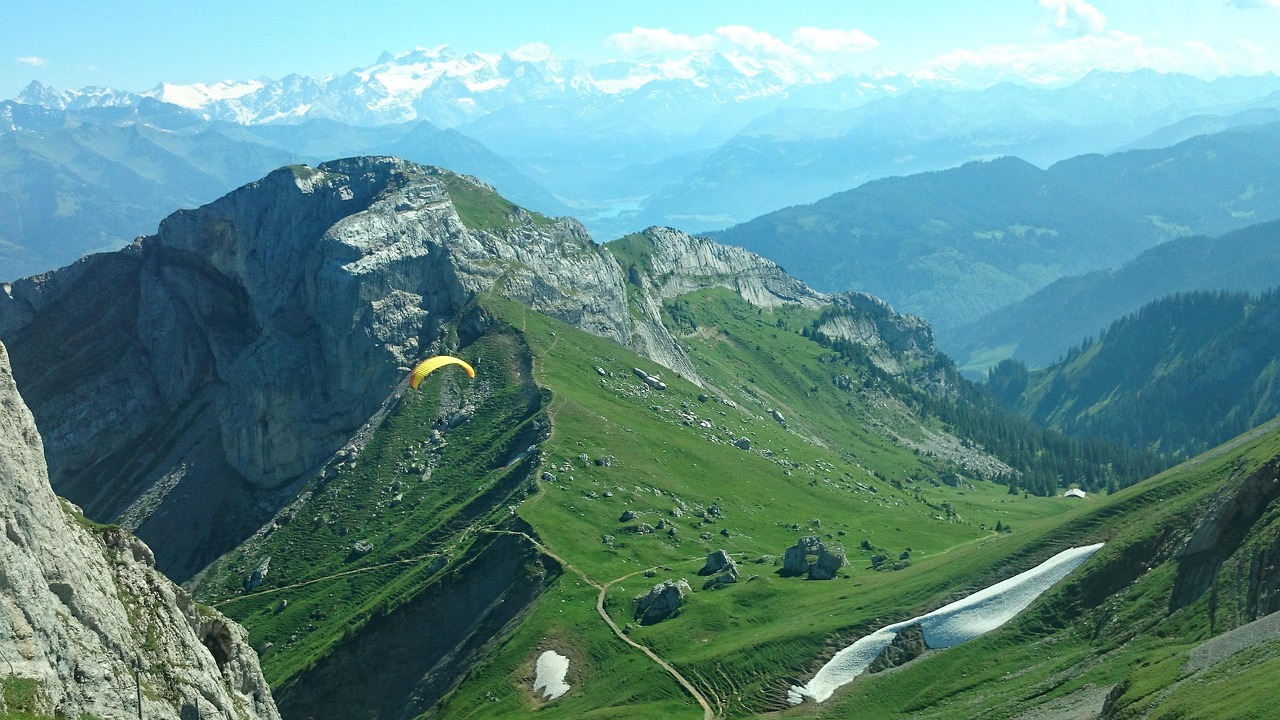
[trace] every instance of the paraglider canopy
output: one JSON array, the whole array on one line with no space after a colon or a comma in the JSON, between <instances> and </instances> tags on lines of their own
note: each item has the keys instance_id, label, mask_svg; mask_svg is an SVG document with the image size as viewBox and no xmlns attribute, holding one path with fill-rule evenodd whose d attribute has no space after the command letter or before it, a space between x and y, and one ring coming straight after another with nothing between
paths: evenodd
<instances>
[{"instance_id":1,"label":"paraglider canopy","mask_svg":"<svg viewBox=\"0 0 1280 720\"><path fill-rule=\"evenodd\" d=\"M416 389L422 381L426 375L443 366L453 364L461 366L471 379L475 377L475 372L469 364L459 358L443 355L426 359L415 366L412 371L409 383L411 388Z\"/></svg>"}]
</instances>

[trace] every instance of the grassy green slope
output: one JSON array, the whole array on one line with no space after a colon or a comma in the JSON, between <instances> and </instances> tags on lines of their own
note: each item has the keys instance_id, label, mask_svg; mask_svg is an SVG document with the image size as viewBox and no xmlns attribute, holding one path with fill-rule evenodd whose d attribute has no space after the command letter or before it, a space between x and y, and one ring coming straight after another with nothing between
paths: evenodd
<instances>
[{"instance_id":1,"label":"grassy green slope","mask_svg":"<svg viewBox=\"0 0 1280 720\"><path fill-rule=\"evenodd\" d=\"M198 594L248 626L270 681L286 697L379 622L458 576L497 536L528 531L561 570L529 609L490 642L484 659L428 714L441 717L522 717L535 708L543 718L696 717L702 710L666 670L617 638L596 612L599 585L607 586L605 609L615 623L689 679L717 710L733 718L773 711L810 715L814 706L786 709L785 689L808 678L838 647L886 623L914 616L1033 565L1061 549L1110 537L1112 543L1089 567L1109 568L1111 547L1152 541L1141 526L1194 509L1211 482L1170 475L1103 500L1077 501L1009 495L1005 487L970 478L951 487L936 480L955 466L897 442L939 432L937 420L921 420L858 364L799 334L817 312L792 308L762 312L722 289L679 297L665 309L708 387L665 374L666 390L653 390L631 372L663 369L625 349L496 296L482 301L488 330L457 352L477 367L477 383L447 372L431 376L421 392L406 394L375 430L365 449L301 499L284 524L225 558L205 575ZM1006 631L872 680L859 681L818 710L844 712L867 703L886 715L1009 707L1067 668L1098 666L1096 673L1054 686L1053 692L1118 682L1125 672L1085 661L1099 651L1087 638L1056 634L1082 590L1072 583ZM813 534L846 547L851 563L831 582L780 577L777 557L800 536ZM647 626L633 622L634 597L665 578L687 578L695 590L677 618ZM569 694L545 704L531 690L535 659L548 648L570 657ZM740 563L740 582L718 590L704 590L697 574L709 552L723 547ZM432 422L464 404L475 410L445 434L443 447L430 442ZM896 558L909 547L911 565L894 573L870 569L873 552ZM272 563L262 586L246 592L242 581L268 555ZM1153 595L1136 598L1128 623L1152 617ZM986 683L993 675L1025 678L1004 686ZM366 556L351 552L359 539L373 546ZM843 391L833 380L842 375L856 380ZM996 521L1015 527L1014 533L995 533ZM749 451L732 444L745 436Z\"/></svg>"},{"instance_id":2,"label":"grassy green slope","mask_svg":"<svg viewBox=\"0 0 1280 720\"><path fill-rule=\"evenodd\" d=\"M209 568L198 586L198 596L218 603L224 612L246 625L256 646L270 645L261 657L264 673L274 688L286 683L374 617L387 614L443 576L466 555L480 525L494 525L506 513L506 499L522 491L535 459L517 457L535 438L540 394L528 379L527 354L517 336L498 331L465 348L464 357L477 368L478 380L470 384L462 373L445 370L430 375L417 392L408 392L380 425L359 457L338 463L281 517L288 520L264 537L256 537ZM441 415L464 404L474 404L474 415L459 427L445 432L442 447L430 442L432 426ZM267 557L271 561L262 584L246 593L244 582ZM366 555L354 548L360 541L372 546Z\"/></svg>"},{"instance_id":3,"label":"grassy green slope","mask_svg":"<svg viewBox=\"0 0 1280 720\"><path fill-rule=\"evenodd\" d=\"M1272 473L1280 453L1280 432L1273 426L1107 498L1094 500L1063 516L1028 527L1005 544L1012 556L1044 554L1046 550L1104 540L1109 544L1078 571L1008 625L981 638L883 675L864 677L840 693L823 711L840 718L856 711L869 717L1004 718L1027 712L1027 717L1046 717L1055 708L1088 698L1094 713L1113 687L1113 717L1264 717L1271 711L1271 698L1258 690L1280 680L1276 641L1261 644L1203 673L1186 669L1188 652L1208 638L1249 621L1241 580L1260 547L1270 544L1276 536L1274 512L1253 523L1240 547L1218 565L1213 588L1185 604L1173 601L1183 560L1176 554L1216 495L1229 491L1255 472ZM974 551L965 548L956 553L957 562Z\"/></svg>"},{"instance_id":4,"label":"grassy green slope","mask_svg":"<svg viewBox=\"0 0 1280 720\"><path fill-rule=\"evenodd\" d=\"M696 592L678 618L650 626L632 625L630 635L676 666L726 713L740 715L781 708L787 685L826 652L831 637L852 635L888 614L924 609L955 588L956 579L992 561L1009 536L989 531L999 519L1017 526L1071 509L1061 501L1010 496L1002 486L981 482L956 488L926 482L937 470L925 459L886 439L885 426L912 433L910 414L863 406L863 395L839 392L831 384L831 374L851 372L845 365L832 368L833 354L792 330L812 319L800 311L758 312L725 291L708 291L684 298L690 319L709 330L687 339L699 371L715 388L709 392L671 376L666 391L650 390L630 372L637 366L651 373L660 369L626 350L515 305L493 302L494 312L519 329L534 354L537 381L552 391L553 436L543 447L544 467L556 477L518 510L553 552L598 584L626 577L610 589L607 608L619 627L632 622L633 597L661 579L687 577ZM626 717L697 713L697 708L673 681L611 636L593 609L596 593L569 571L494 659L475 671L442 709L443 716L515 717L537 704L526 687L519 686L540 650L551 647L571 657L570 694L540 710L547 717ZM778 577L774 558L806 533L844 544L852 560L842 577L825 583ZM703 590L697 573L709 552L722 547L739 560L744 582L719 590ZM895 557L909 546L915 566L895 573L872 571L863 540ZM988 547L966 566L951 563L951 550L967 545ZM647 535L627 532L641 524L673 526ZM730 444L738 436L751 439L750 452ZM777 408L788 421L784 427L765 413ZM626 509L639 514L635 520L619 520ZM612 464L600 467L593 460L608 455ZM950 503L956 517L949 519L942 503Z\"/></svg>"}]
</instances>

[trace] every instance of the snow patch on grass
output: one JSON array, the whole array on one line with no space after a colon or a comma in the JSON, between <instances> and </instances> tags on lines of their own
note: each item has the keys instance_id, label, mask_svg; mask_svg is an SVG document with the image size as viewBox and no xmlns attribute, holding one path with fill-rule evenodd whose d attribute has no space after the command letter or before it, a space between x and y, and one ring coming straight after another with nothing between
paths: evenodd
<instances>
[{"instance_id":1,"label":"snow patch on grass","mask_svg":"<svg viewBox=\"0 0 1280 720\"><path fill-rule=\"evenodd\" d=\"M977 637L1005 623L1028 606L1039 596L1076 568L1104 545L1098 544L1065 550L1036 567L920 617L890 625L860 639L838 653L804 687L794 686L787 692L791 704L800 704L806 697L820 703L829 698L836 689L850 682L863 673L896 636L899 630L917 623L923 630L926 646L931 649L945 649Z\"/></svg>"}]
</instances>

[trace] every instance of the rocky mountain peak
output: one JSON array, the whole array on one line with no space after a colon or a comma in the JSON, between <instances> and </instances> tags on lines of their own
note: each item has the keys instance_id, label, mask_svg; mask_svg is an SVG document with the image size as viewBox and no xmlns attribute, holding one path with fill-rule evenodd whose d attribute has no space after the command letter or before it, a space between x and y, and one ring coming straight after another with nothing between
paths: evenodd
<instances>
[{"instance_id":1,"label":"rocky mountain peak","mask_svg":"<svg viewBox=\"0 0 1280 720\"><path fill-rule=\"evenodd\" d=\"M281 502L277 497L338 448L394 393L405 366L423 355L452 350L451 328L474 297L494 289L530 307L637 350L696 381L692 364L663 327L656 307L632 315L623 275L612 255L595 244L577 221L533 215L509 203L481 181L391 158L353 158L319 165L286 167L201 208L174 213L157 233L120 252L98 255L52 274L18 281L0 299L0 332L13 349L15 370L49 444L53 484L99 518L129 518L131 528L160 548L159 565L183 579L257 528ZM111 358L92 378L48 362L71 345L88 356ZM115 458L106 478L96 465L106 457Z\"/></svg>"}]
</instances>

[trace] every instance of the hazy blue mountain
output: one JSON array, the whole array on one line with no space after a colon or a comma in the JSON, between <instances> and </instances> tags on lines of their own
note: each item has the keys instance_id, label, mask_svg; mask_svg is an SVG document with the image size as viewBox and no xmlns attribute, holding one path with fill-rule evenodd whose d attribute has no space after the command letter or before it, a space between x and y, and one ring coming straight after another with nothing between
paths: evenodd
<instances>
[{"instance_id":1,"label":"hazy blue mountain","mask_svg":"<svg viewBox=\"0 0 1280 720\"><path fill-rule=\"evenodd\" d=\"M155 228L158 222L175 208L199 206L284 165L365 154L395 155L419 162L451 166L489 182L533 209L563 215L568 209L543 188L476 141L453 130L442 130L424 122L362 128L321 119L293 125L244 126L227 123L210 123L179 107L146 98L140 104L56 110L9 102L0 107L11 128L0 132L0 207L12 208L0 214L0 282L36 274L71 262L87 253L118 248Z\"/></svg>"},{"instance_id":2,"label":"hazy blue mountain","mask_svg":"<svg viewBox=\"0 0 1280 720\"><path fill-rule=\"evenodd\" d=\"M937 334L938 344L968 372L983 372L990 365L1009 356L1033 367L1044 367L1062 358L1071 347L1079 345L1083 338L1096 337L1107 325L1151 302L1174 293L1201 290L1230 290L1258 292L1280 285L1280 222L1273 221L1234 231L1218 237L1195 236L1179 238L1160 244L1120 267L1059 279L1015 304L989 314L976 321Z\"/></svg>"},{"instance_id":3,"label":"hazy blue mountain","mask_svg":"<svg viewBox=\"0 0 1280 720\"><path fill-rule=\"evenodd\" d=\"M1191 116L1236 112L1280 91L1280 78L1270 75L1203 80L1189 76L1142 70L1129 73L1095 72L1065 87L968 84L958 77L831 76L779 59L767 64L706 51L663 63L652 58L592 65L551 57L454 53L446 48L384 55L371 64L328 79L303 77L182 85L166 83L142 94L103 88L62 91L34 83L18 97L22 102L69 110L125 108L164 101L203 119L256 127L324 120L365 127L425 122L475 138L572 209L603 240L657 224L698 231L722 228L782 207L812 201L880 177L949 168L970 161L1011 154L1043 166L1082 153L1111 151ZM353 147L345 155L379 150Z\"/></svg>"},{"instance_id":4,"label":"hazy blue mountain","mask_svg":"<svg viewBox=\"0 0 1280 720\"><path fill-rule=\"evenodd\" d=\"M993 391L1038 423L1080 437L1106 437L1136 447L1147 447L1178 457L1192 456L1280 414L1280 357L1275 353L1280 332L1280 294L1273 290L1259 295L1226 291L1176 294L1146 305L1137 312L1113 323L1097 340L1073 349L1064 360L1043 370L1030 372L1016 361L1007 361L992 369L988 383Z\"/></svg>"},{"instance_id":5,"label":"hazy blue mountain","mask_svg":"<svg viewBox=\"0 0 1280 720\"><path fill-rule=\"evenodd\" d=\"M1170 146L1199 135L1214 133L1237 127L1266 124L1280 121L1280 92L1274 92L1262 97L1189 117L1155 131L1127 145L1119 150L1160 148Z\"/></svg>"},{"instance_id":6,"label":"hazy blue mountain","mask_svg":"<svg viewBox=\"0 0 1280 720\"><path fill-rule=\"evenodd\" d=\"M10 280L48 270L92 252L115 249L150 230L175 207L194 207L252 179L255 168L274 167L287 163L287 154L258 144L236 143L211 132L180 136L143 126L83 125L43 133L13 132L0 135L0 206L12 209L0 214L0 280Z\"/></svg>"},{"instance_id":7,"label":"hazy blue mountain","mask_svg":"<svg viewBox=\"0 0 1280 720\"><path fill-rule=\"evenodd\" d=\"M787 106L755 121L720 147L687 176L650 198L639 215L642 223L676 222L690 232L717 229L769 211L813 200L880 177L941 169L980 159L1012 154L1041 166L1084 153L1110 151L1200 109L1250 101L1277 88L1276 78L1224 78L1209 82L1187 76L1143 71L1122 74L1098 71L1064 88L1034 90L1006 82L980 91L919 88L901 95L874 99L852 109L828 110Z\"/></svg>"},{"instance_id":8,"label":"hazy blue mountain","mask_svg":"<svg viewBox=\"0 0 1280 720\"><path fill-rule=\"evenodd\" d=\"M783 209L716 234L722 241L746 247L778 262L816 288L831 291L858 288L885 298L900 309L923 316L943 333L1019 300L1059 278L1120 265L1147 249L1172 238L1195 233L1217 233L1280 217L1280 192L1274 191L1280 160L1279 124L1245 128L1194 138L1170 148L1077 157L1044 170L1012 158L968 164L953 170L878 180L809 205Z\"/></svg>"}]
</instances>

